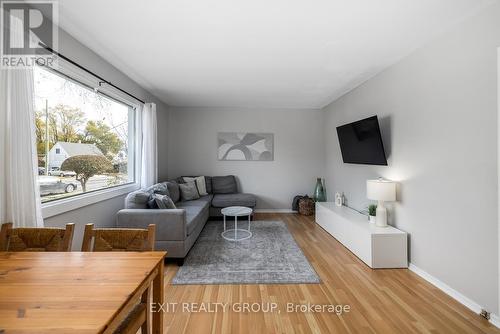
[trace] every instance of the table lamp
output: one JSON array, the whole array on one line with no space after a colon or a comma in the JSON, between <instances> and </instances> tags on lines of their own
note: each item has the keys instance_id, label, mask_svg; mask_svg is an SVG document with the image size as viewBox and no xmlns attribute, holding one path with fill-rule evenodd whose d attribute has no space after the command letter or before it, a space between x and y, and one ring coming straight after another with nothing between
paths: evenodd
<instances>
[{"instance_id":1,"label":"table lamp","mask_svg":"<svg viewBox=\"0 0 500 334\"><path fill-rule=\"evenodd\" d=\"M383 227L387 227L387 210L384 206L384 201L396 201L396 183L392 181L386 180L380 178L376 180L367 180L367 198L369 199L378 201L376 212L376 226Z\"/></svg>"}]
</instances>

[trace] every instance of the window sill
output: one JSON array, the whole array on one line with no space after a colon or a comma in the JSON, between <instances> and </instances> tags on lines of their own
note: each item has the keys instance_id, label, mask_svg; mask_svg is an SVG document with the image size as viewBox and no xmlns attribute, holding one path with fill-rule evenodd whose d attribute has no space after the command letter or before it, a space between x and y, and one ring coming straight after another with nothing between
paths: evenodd
<instances>
[{"instance_id":1,"label":"window sill","mask_svg":"<svg viewBox=\"0 0 500 334\"><path fill-rule=\"evenodd\" d=\"M44 219L52 217L87 206L113 198L127 194L140 188L138 184L134 183L110 189L106 189L65 199L55 201L42 204L42 215Z\"/></svg>"}]
</instances>

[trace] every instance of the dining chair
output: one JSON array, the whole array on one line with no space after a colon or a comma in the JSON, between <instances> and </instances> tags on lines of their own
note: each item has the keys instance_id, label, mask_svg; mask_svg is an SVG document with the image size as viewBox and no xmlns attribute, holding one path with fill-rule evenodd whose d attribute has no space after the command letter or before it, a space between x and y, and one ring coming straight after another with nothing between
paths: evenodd
<instances>
[{"instance_id":1,"label":"dining chair","mask_svg":"<svg viewBox=\"0 0 500 334\"><path fill-rule=\"evenodd\" d=\"M81 249L84 252L122 251L153 251L155 239L155 224L150 224L147 229L98 228L94 228L94 224L86 224ZM149 286L142 295L140 300L136 306L129 314L114 333L117 334L135 334L141 327L141 333L148 334L150 326L150 320L148 312L151 290Z\"/></svg>"},{"instance_id":2,"label":"dining chair","mask_svg":"<svg viewBox=\"0 0 500 334\"><path fill-rule=\"evenodd\" d=\"M94 228L94 224L87 224L85 227L81 250L85 252L94 251L94 252L107 251L154 251L155 233L155 224L149 224L147 229L111 228Z\"/></svg>"},{"instance_id":3,"label":"dining chair","mask_svg":"<svg viewBox=\"0 0 500 334\"><path fill-rule=\"evenodd\" d=\"M45 227L47 228L25 228L27 227L14 228L12 223L5 223L1 225L0 234L0 251L34 251L39 252L43 251L52 252L67 252L71 251L71 248L75 223L66 224L66 228Z\"/></svg>"}]
</instances>

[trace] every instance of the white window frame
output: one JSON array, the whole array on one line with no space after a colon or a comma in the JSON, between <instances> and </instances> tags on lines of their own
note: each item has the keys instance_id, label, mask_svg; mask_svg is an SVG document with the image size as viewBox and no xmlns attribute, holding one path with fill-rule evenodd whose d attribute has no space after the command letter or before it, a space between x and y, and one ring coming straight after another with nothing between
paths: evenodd
<instances>
[{"instance_id":1,"label":"white window frame","mask_svg":"<svg viewBox=\"0 0 500 334\"><path fill-rule=\"evenodd\" d=\"M142 151L142 136L141 115L143 104L108 85L104 84L99 85L100 80L64 60L58 59L52 68L57 71L86 86L97 87L100 92L112 98L129 106L135 110L134 117L134 182L81 194L44 203L42 203L42 215L44 219L59 215L77 209L127 194L140 188L141 163Z\"/></svg>"}]
</instances>

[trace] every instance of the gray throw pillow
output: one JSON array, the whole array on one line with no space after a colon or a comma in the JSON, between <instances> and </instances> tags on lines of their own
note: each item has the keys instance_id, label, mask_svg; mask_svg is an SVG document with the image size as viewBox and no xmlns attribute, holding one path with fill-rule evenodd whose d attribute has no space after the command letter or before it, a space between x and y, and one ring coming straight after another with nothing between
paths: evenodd
<instances>
[{"instance_id":1,"label":"gray throw pillow","mask_svg":"<svg viewBox=\"0 0 500 334\"><path fill-rule=\"evenodd\" d=\"M125 208L128 209L143 209L147 208L147 205L150 194L141 190L138 190L127 195L125 203Z\"/></svg>"},{"instance_id":2,"label":"gray throw pillow","mask_svg":"<svg viewBox=\"0 0 500 334\"><path fill-rule=\"evenodd\" d=\"M170 197L168 195L152 194L149 201L148 202L148 206L153 209L176 209L176 207L174 203Z\"/></svg>"},{"instance_id":3,"label":"gray throw pillow","mask_svg":"<svg viewBox=\"0 0 500 334\"><path fill-rule=\"evenodd\" d=\"M161 209L176 209L176 207L174 203L170 197L166 195L160 195L156 194L155 196L156 202L160 210Z\"/></svg>"},{"instance_id":4,"label":"gray throw pillow","mask_svg":"<svg viewBox=\"0 0 500 334\"><path fill-rule=\"evenodd\" d=\"M150 209L159 209L158 205L155 198L156 194L152 193L154 194L150 194L147 204L147 207Z\"/></svg>"},{"instance_id":5,"label":"gray throw pillow","mask_svg":"<svg viewBox=\"0 0 500 334\"><path fill-rule=\"evenodd\" d=\"M180 191L182 200L184 201L195 200L200 198L196 185L194 182L187 182L189 183L179 184Z\"/></svg>"},{"instance_id":6,"label":"gray throw pillow","mask_svg":"<svg viewBox=\"0 0 500 334\"><path fill-rule=\"evenodd\" d=\"M204 176L205 180L206 191L209 195L210 194L212 193L212 177L210 176ZM185 177L196 177L194 176L183 176L176 179L177 180L176 182L180 184L183 183L185 183L184 178Z\"/></svg>"},{"instance_id":7,"label":"gray throw pillow","mask_svg":"<svg viewBox=\"0 0 500 334\"><path fill-rule=\"evenodd\" d=\"M186 183L191 182L195 182L198 192L200 196L204 196L208 195L206 188L206 184L205 177L203 176L198 176L194 177L183 177L183 178Z\"/></svg>"},{"instance_id":8,"label":"gray throw pillow","mask_svg":"<svg viewBox=\"0 0 500 334\"><path fill-rule=\"evenodd\" d=\"M162 183L166 185L169 193L169 197L173 200L174 203L178 202L180 199L180 192L178 183L174 181L168 181L166 182Z\"/></svg>"},{"instance_id":9,"label":"gray throw pillow","mask_svg":"<svg viewBox=\"0 0 500 334\"><path fill-rule=\"evenodd\" d=\"M146 189L146 192L153 193L170 196L167 185L163 183L158 183Z\"/></svg>"}]
</instances>

